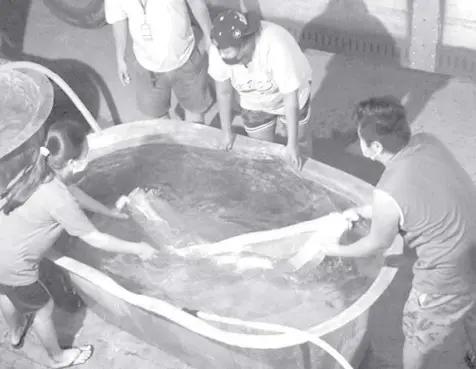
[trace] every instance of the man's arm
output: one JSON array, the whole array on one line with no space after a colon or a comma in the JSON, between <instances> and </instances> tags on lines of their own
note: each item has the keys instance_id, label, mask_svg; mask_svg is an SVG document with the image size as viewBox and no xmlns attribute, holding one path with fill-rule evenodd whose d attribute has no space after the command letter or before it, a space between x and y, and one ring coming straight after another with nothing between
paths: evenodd
<instances>
[{"instance_id":1,"label":"man's arm","mask_svg":"<svg viewBox=\"0 0 476 369\"><path fill-rule=\"evenodd\" d=\"M299 105L299 89L289 93L284 94L284 107L288 133L288 146L296 147L298 143L298 127Z\"/></svg>"},{"instance_id":2,"label":"man's arm","mask_svg":"<svg viewBox=\"0 0 476 369\"><path fill-rule=\"evenodd\" d=\"M204 38L207 50L211 44L210 37L212 25L211 17L210 16L205 0L187 0L191 10L197 21L204 35Z\"/></svg>"},{"instance_id":3,"label":"man's arm","mask_svg":"<svg viewBox=\"0 0 476 369\"><path fill-rule=\"evenodd\" d=\"M223 81L216 81L216 86L217 100L219 107L219 112L221 123L222 130L228 135L232 135L232 110L233 92L233 88L230 79Z\"/></svg>"},{"instance_id":4,"label":"man's arm","mask_svg":"<svg viewBox=\"0 0 476 369\"><path fill-rule=\"evenodd\" d=\"M104 0L104 12L107 23L112 25L113 35L115 45L117 69L119 79L124 86L130 83L130 78L126 61L126 50L128 31L128 13L123 7L122 1L112 0Z\"/></svg>"},{"instance_id":5,"label":"man's arm","mask_svg":"<svg viewBox=\"0 0 476 369\"><path fill-rule=\"evenodd\" d=\"M211 45L208 52L209 56L209 62L208 73L215 82L216 88L216 93L220 119L221 123L221 127L226 136L224 150L229 150L233 147L234 136L232 132L232 117L233 105L234 89L231 81L232 75L229 65L228 67L222 59L218 50L214 45Z\"/></svg>"},{"instance_id":6,"label":"man's arm","mask_svg":"<svg viewBox=\"0 0 476 369\"><path fill-rule=\"evenodd\" d=\"M400 210L394 199L384 192L379 190L375 190L372 211L372 223L369 235L352 244L343 246L339 246L334 250L332 247L327 254L331 256L350 257L366 257L379 252L383 251L391 246L399 232L401 219Z\"/></svg>"},{"instance_id":7,"label":"man's arm","mask_svg":"<svg viewBox=\"0 0 476 369\"><path fill-rule=\"evenodd\" d=\"M125 19L112 24L113 30L113 34L115 42L116 52L116 58L117 62L125 62L126 48L127 42L128 30L127 19Z\"/></svg>"}]
</instances>

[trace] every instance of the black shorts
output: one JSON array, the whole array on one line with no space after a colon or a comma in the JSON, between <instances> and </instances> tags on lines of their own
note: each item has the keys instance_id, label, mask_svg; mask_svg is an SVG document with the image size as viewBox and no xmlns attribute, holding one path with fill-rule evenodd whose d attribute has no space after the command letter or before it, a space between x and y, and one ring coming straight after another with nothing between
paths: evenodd
<instances>
[{"instance_id":1,"label":"black shorts","mask_svg":"<svg viewBox=\"0 0 476 369\"><path fill-rule=\"evenodd\" d=\"M0 295L6 295L12 303L19 313L25 314L34 313L43 308L51 299L51 295L41 281L37 281L32 284L24 286L12 286L0 284Z\"/></svg>"},{"instance_id":2,"label":"black shorts","mask_svg":"<svg viewBox=\"0 0 476 369\"><path fill-rule=\"evenodd\" d=\"M276 121L281 121L286 125L286 121L284 116L280 116L261 111L254 111L243 108L241 108L241 115L246 132L254 131L258 131L271 125L276 125ZM311 113L311 109L310 96L303 108L300 109L298 118L298 122L299 126L304 126L309 124Z\"/></svg>"}]
</instances>

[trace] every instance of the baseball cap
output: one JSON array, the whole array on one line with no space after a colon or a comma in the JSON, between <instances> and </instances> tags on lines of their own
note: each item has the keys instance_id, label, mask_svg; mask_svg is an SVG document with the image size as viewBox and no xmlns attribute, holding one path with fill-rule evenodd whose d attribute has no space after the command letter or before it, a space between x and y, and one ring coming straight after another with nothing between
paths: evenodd
<instances>
[{"instance_id":1,"label":"baseball cap","mask_svg":"<svg viewBox=\"0 0 476 369\"><path fill-rule=\"evenodd\" d=\"M227 11L220 13L214 20L212 24L211 37L212 41L218 49L224 49L230 47L237 47L242 45L245 38L259 31L261 24L261 20L259 14L251 12L244 14L235 10L227 10Z\"/></svg>"}]
</instances>

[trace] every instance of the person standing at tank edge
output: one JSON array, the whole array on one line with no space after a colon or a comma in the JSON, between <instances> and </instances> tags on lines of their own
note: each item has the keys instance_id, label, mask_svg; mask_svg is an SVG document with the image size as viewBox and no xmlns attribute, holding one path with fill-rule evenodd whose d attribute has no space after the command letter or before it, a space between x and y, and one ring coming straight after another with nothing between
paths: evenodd
<instances>
[{"instance_id":1,"label":"person standing at tank edge","mask_svg":"<svg viewBox=\"0 0 476 369\"><path fill-rule=\"evenodd\" d=\"M51 368L64 368L85 363L92 356L93 346L85 345L64 349L59 344L52 317L54 303L48 291L39 279L39 264L64 230L69 234L80 238L90 246L110 252L134 254L145 260L156 255L156 250L144 242L128 242L97 230L81 208L124 220L125 215L98 202L73 185L74 196L67 185L74 174L83 170L87 164L88 145L85 131L79 123L66 119L52 123L45 136L41 131L53 104L53 96L45 98L48 93L41 84L38 92L41 97L38 106L31 114L8 106L0 106L0 125L2 129L0 136L1 167L0 178L2 191L0 198L0 309L11 332L11 346L17 350L22 347L31 325L49 355ZM21 91L35 91L35 86L9 84L1 87L3 92L14 87Z\"/></svg>"},{"instance_id":2,"label":"person standing at tank edge","mask_svg":"<svg viewBox=\"0 0 476 369\"><path fill-rule=\"evenodd\" d=\"M323 245L323 250L327 255L341 257L363 257L386 250L399 233L403 236L405 247L415 250L418 259L413 267L414 276L411 291L404 309L403 320L403 330L405 338L403 357L404 369L439 368L438 360L454 363L450 368L475 367L474 350L476 341L475 306L475 292L476 280L473 268L474 249L476 245L476 187L468 174L444 145L435 136L425 133L412 135L403 105L394 99L386 97L369 99L358 103L354 114L363 155L384 165L385 170L374 192L373 204L345 212L351 220L359 216L372 220L370 235L350 245Z\"/></svg>"},{"instance_id":3,"label":"person standing at tank edge","mask_svg":"<svg viewBox=\"0 0 476 369\"><path fill-rule=\"evenodd\" d=\"M153 118L167 118L171 102L171 92L174 91L180 105L185 109L187 121L204 123L204 114L212 104L206 68L206 60L199 50L195 39L187 6L187 2L203 32L206 49L210 44L209 37L211 26L211 20L205 0L105 0L105 11L106 21L113 26L118 74L123 85L129 84L131 79L125 57L128 29L132 39L135 58L134 69L135 69L137 105L143 113Z\"/></svg>"},{"instance_id":4,"label":"person standing at tank edge","mask_svg":"<svg viewBox=\"0 0 476 369\"><path fill-rule=\"evenodd\" d=\"M250 137L271 142L275 141L276 128L278 124L287 126L287 143L285 156L295 167L300 168L302 164L300 148L304 148L308 155L312 155L312 137L309 125L311 110L310 105L312 70L306 57L291 34L279 25L261 20L257 14L251 13L244 14L233 10L228 10L218 15L213 21L211 35L212 45L209 50L209 74L216 82L217 97L222 128L225 134L224 148L228 150L232 148L234 137L231 131L233 88L238 92L241 109L241 114L246 132Z\"/></svg>"}]
</instances>

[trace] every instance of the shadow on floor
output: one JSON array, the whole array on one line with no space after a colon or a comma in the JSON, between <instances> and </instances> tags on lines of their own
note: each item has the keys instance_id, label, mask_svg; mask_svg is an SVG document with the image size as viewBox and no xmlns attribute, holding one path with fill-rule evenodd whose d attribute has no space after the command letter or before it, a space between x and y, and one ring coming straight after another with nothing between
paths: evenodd
<instances>
[{"instance_id":1,"label":"shadow on floor","mask_svg":"<svg viewBox=\"0 0 476 369\"><path fill-rule=\"evenodd\" d=\"M360 155L355 155L345 151L345 145L331 139L314 138L313 145L313 158L328 165L348 173L369 183L375 186L379 180L383 172L384 168L380 163L372 161Z\"/></svg>"},{"instance_id":2,"label":"shadow on floor","mask_svg":"<svg viewBox=\"0 0 476 369\"><path fill-rule=\"evenodd\" d=\"M371 96L393 95L403 102L407 110L409 122L414 122L434 93L447 85L451 77L408 70L399 71L403 57L397 42L379 19L370 12L363 0L331 0L325 11L307 24L301 31L300 44L303 49L311 49L315 43L314 35L327 36L328 44L321 46L323 51L342 54L334 54L326 64L323 79L313 83L320 83L312 100L313 118L313 126L318 132L323 126L327 136L352 143L357 137L351 121L352 110L356 103ZM360 52L369 59L365 62L349 55L348 47L341 44L340 39L350 43L349 38L364 40L366 44L354 42L353 48L366 48L368 52ZM369 35L339 29L338 19L342 20L344 13L348 23L365 25L373 31ZM378 46L380 52L375 52Z\"/></svg>"},{"instance_id":3,"label":"shadow on floor","mask_svg":"<svg viewBox=\"0 0 476 369\"><path fill-rule=\"evenodd\" d=\"M15 59L22 54L28 17L32 4L32 0L24 0L20 1L14 0L0 0L0 54L2 54L9 59Z\"/></svg>"}]
</instances>

